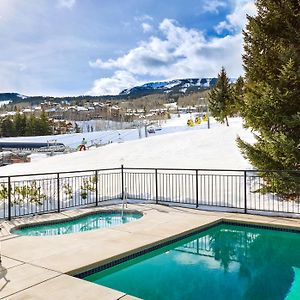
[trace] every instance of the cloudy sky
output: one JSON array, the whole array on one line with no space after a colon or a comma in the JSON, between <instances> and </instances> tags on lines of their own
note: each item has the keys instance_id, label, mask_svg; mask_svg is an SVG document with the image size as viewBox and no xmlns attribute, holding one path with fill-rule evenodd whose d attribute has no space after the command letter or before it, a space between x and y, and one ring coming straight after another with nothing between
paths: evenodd
<instances>
[{"instance_id":1,"label":"cloudy sky","mask_svg":"<svg viewBox=\"0 0 300 300\"><path fill-rule=\"evenodd\" d=\"M123 89L150 81L195 77L215 77L223 65L231 78L243 74L241 57L243 40L241 32L246 22L246 14L255 15L254 0L102 0L0 0L0 92L17 92L27 95L75 95L90 94L94 95L117 94Z\"/></svg>"}]
</instances>

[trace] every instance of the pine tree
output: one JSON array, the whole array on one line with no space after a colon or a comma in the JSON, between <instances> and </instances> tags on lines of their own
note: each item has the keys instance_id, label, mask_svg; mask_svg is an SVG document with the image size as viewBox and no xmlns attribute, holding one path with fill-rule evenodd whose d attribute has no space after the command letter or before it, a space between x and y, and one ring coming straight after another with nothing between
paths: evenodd
<instances>
[{"instance_id":1,"label":"pine tree","mask_svg":"<svg viewBox=\"0 0 300 300\"><path fill-rule=\"evenodd\" d=\"M245 89L245 85L244 80L242 76L239 76L233 87L233 94L234 100L233 113L239 113L241 110L243 106L243 101Z\"/></svg>"},{"instance_id":2,"label":"pine tree","mask_svg":"<svg viewBox=\"0 0 300 300\"><path fill-rule=\"evenodd\" d=\"M49 120L47 114L46 115L45 111L42 111L41 115L38 121L38 135L47 135L52 133L52 132Z\"/></svg>"},{"instance_id":3,"label":"pine tree","mask_svg":"<svg viewBox=\"0 0 300 300\"><path fill-rule=\"evenodd\" d=\"M226 122L226 125L229 126L228 121L228 116L232 113L233 107L233 95L232 90L229 79L223 66L218 76L218 79L215 85L210 92L208 100L209 105L209 109L212 115L218 122L222 123Z\"/></svg>"},{"instance_id":4,"label":"pine tree","mask_svg":"<svg viewBox=\"0 0 300 300\"><path fill-rule=\"evenodd\" d=\"M36 119L34 115L31 115L30 117L26 119L26 124L25 135L28 136L34 136L36 131Z\"/></svg>"},{"instance_id":5,"label":"pine tree","mask_svg":"<svg viewBox=\"0 0 300 300\"><path fill-rule=\"evenodd\" d=\"M26 116L24 114L20 114L20 112L16 112L18 113L15 115L13 120L15 128L16 134L16 136L23 136L25 135L26 121Z\"/></svg>"},{"instance_id":6,"label":"pine tree","mask_svg":"<svg viewBox=\"0 0 300 300\"><path fill-rule=\"evenodd\" d=\"M245 157L249 159L253 166L261 170L286 170L286 172L270 173L262 173L267 183L264 191L272 191L282 195L299 194L300 190L299 172L300 166L300 70L300 2L296 0L257 0L257 16L248 18L248 24L244 33L244 46L245 54L243 58L246 75L246 89L243 106L241 112L245 122L245 126L252 129L256 134L256 143L252 145L238 138L238 144ZM287 170L294 170L294 172L287 172Z\"/></svg>"},{"instance_id":7,"label":"pine tree","mask_svg":"<svg viewBox=\"0 0 300 300\"><path fill-rule=\"evenodd\" d=\"M10 117L7 117L2 121L1 126L1 136L6 137L12 137L16 136L16 132L15 128L14 123Z\"/></svg>"}]
</instances>

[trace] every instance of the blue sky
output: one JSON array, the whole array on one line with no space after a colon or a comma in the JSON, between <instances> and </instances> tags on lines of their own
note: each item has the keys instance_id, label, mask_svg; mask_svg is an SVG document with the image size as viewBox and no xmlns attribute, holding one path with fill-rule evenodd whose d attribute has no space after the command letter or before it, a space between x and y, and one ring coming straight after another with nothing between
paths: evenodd
<instances>
[{"instance_id":1,"label":"blue sky","mask_svg":"<svg viewBox=\"0 0 300 300\"><path fill-rule=\"evenodd\" d=\"M236 77L243 74L241 57L242 49L242 36L241 32L245 25L247 14L255 14L254 0L109 0L0 0L0 92L17 92L27 95L74 95L91 94L95 95L116 94L122 90L148 81L194 77L215 77L222 66L226 68L229 77Z\"/></svg>"}]
</instances>

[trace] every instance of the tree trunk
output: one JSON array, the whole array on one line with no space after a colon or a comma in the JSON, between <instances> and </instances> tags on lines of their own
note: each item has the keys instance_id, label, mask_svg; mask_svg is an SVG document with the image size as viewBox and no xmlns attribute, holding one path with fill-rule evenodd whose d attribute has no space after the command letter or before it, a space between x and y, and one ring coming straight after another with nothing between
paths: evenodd
<instances>
[{"instance_id":1,"label":"tree trunk","mask_svg":"<svg viewBox=\"0 0 300 300\"><path fill-rule=\"evenodd\" d=\"M228 119L229 118L225 117L226 122L226 126L229 126Z\"/></svg>"}]
</instances>

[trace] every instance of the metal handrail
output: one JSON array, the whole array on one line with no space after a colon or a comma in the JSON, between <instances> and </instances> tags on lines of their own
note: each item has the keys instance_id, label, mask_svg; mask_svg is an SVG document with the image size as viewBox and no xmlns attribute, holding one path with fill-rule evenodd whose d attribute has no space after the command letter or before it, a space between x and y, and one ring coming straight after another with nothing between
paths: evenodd
<instances>
[{"instance_id":1,"label":"metal handrail","mask_svg":"<svg viewBox=\"0 0 300 300\"><path fill-rule=\"evenodd\" d=\"M22 174L18 174L3 176L5 175L0 175L0 178L5 178L9 177L13 178L18 177L37 176L51 175L64 174L84 173L99 171L111 171L120 170L119 166L118 168L114 168L98 169L80 170L66 171L54 172L36 173Z\"/></svg>"},{"instance_id":2,"label":"metal handrail","mask_svg":"<svg viewBox=\"0 0 300 300\"><path fill-rule=\"evenodd\" d=\"M267 209L259 203L255 204L254 190L264 186L264 177L259 173L275 173L284 175L288 173L294 180L296 194L292 195L298 204L299 195L297 183L300 176L300 170L244 170L180 168L154 168L126 167L96 169L26 174L0 176L2 192L4 203L4 218L8 217L9 221L13 217L28 215L34 213L57 211L78 206L97 205L102 201L117 199L122 200L122 213L129 196L133 199L153 200L157 203L169 202L195 205L196 208L206 206L214 207L218 206L243 210L244 213L255 210L282 212L284 208L278 208L280 203L274 199L277 190L270 191L272 198L266 200ZM43 206L40 211L38 206L31 197L36 197L41 191L42 197L50 195L45 202L41 197ZM288 212L300 214L300 205L296 204L295 208ZM43 184L42 191L47 189L45 194L40 190L39 180ZM265 201L262 194L258 201ZM67 174L71 176L61 176ZM33 178L24 178L29 176Z\"/></svg>"},{"instance_id":3,"label":"metal handrail","mask_svg":"<svg viewBox=\"0 0 300 300\"><path fill-rule=\"evenodd\" d=\"M161 171L192 171L217 172L237 172L244 173L242 172L266 173L270 172L289 173L300 173L300 170L266 170L244 169L216 169L194 168L171 168L139 167L123 167L123 171L130 170L141 170L156 171L154 170ZM34 173L22 174L4 175L0 175L0 179L9 177L13 178L16 177L39 176L50 175L65 174L84 173L93 172L100 171L98 172L105 171L112 171L121 170L122 167L116 167L114 168L108 168L94 169L80 170L64 171L54 172Z\"/></svg>"}]
</instances>

